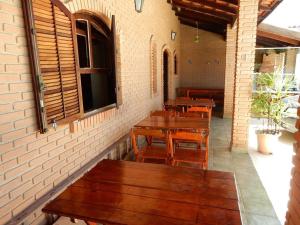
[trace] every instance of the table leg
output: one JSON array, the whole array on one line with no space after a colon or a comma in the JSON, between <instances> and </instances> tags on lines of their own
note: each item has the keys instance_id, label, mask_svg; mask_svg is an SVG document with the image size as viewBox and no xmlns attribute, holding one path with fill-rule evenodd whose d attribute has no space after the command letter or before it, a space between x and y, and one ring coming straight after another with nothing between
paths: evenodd
<instances>
[{"instance_id":1,"label":"table leg","mask_svg":"<svg viewBox=\"0 0 300 225\"><path fill-rule=\"evenodd\" d=\"M86 221L84 222L88 225L110 225L106 223L104 224L100 223L102 224L95 222Z\"/></svg>"}]
</instances>

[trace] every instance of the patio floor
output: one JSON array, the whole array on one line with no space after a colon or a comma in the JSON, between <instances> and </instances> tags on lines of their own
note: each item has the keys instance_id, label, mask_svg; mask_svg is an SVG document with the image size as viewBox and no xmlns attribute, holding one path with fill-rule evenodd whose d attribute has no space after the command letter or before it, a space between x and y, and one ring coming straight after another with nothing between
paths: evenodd
<instances>
[{"instance_id":1,"label":"patio floor","mask_svg":"<svg viewBox=\"0 0 300 225\"><path fill-rule=\"evenodd\" d=\"M209 168L213 170L230 171L234 172L236 176L237 185L239 193L241 214L242 214L243 225L280 225L279 221L263 185L253 164L249 154L229 152L231 129L231 120L227 119L213 118L211 133L211 146Z\"/></svg>"}]
</instances>

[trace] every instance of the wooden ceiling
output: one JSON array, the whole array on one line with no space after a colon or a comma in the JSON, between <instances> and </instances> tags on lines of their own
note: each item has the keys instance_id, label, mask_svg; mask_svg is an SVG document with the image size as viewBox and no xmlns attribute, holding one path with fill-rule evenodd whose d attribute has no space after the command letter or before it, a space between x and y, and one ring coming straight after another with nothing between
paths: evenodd
<instances>
[{"instance_id":1,"label":"wooden ceiling","mask_svg":"<svg viewBox=\"0 0 300 225\"><path fill-rule=\"evenodd\" d=\"M237 17L239 7L238 4L238 0L168 0L179 19L181 23L187 25L195 27L197 26L196 24L198 21L198 27L205 30L223 35L225 35L226 31L227 24L233 25ZM260 0L260 5L259 9L258 24L276 8L282 0Z\"/></svg>"},{"instance_id":2,"label":"wooden ceiling","mask_svg":"<svg viewBox=\"0 0 300 225\"><path fill-rule=\"evenodd\" d=\"M258 24L260 24L274 9L284 0L260 0L260 4L258 16Z\"/></svg>"}]
</instances>

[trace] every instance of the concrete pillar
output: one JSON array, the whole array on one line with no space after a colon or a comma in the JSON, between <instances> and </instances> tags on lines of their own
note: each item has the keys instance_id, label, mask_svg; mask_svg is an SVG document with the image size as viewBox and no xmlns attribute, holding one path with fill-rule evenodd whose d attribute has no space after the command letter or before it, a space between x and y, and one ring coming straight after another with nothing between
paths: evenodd
<instances>
[{"instance_id":1,"label":"concrete pillar","mask_svg":"<svg viewBox=\"0 0 300 225\"><path fill-rule=\"evenodd\" d=\"M237 21L237 31L236 54L236 68L234 85L233 112L233 119L231 147L233 151L247 152L248 142L248 129L250 118L252 87L252 75L254 68L255 55L256 37L257 26L258 8L259 0L239 0L239 13Z\"/></svg>"},{"instance_id":2,"label":"concrete pillar","mask_svg":"<svg viewBox=\"0 0 300 225\"><path fill-rule=\"evenodd\" d=\"M223 117L226 118L232 118L233 112L233 105L234 83L235 69L236 55L236 48L237 30L237 26L235 22L234 26L229 25L228 23L227 27L226 42L226 59L225 78L224 99L224 112Z\"/></svg>"}]
</instances>

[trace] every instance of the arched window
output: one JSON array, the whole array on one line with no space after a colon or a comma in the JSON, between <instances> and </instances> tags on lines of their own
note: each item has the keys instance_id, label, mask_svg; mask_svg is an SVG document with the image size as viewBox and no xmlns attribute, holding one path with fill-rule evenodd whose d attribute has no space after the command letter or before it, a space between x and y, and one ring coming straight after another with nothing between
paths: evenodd
<instances>
[{"instance_id":1,"label":"arched window","mask_svg":"<svg viewBox=\"0 0 300 225\"><path fill-rule=\"evenodd\" d=\"M174 74L177 75L178 73L178 69L177 60L177 56L175 52L174 59Z\"/></svg>"},{"instance_id":2,"label":"arched window","mask_svg":"<svg viewBox=\"0 0 300 225\"><path fill-rule=\"evenodd\" d=\"M157 86L157 46L155 41L152 36L150 43L150 66L151 72L150 70L151 78L151 92L152 96L157 94L158 89Z\"/></svg>"},{"instance_id":3,"label":"arched window","mask_svg":"<svg viewBox=\"0 0 300 225\"><path fill-rule=\"evenodd\" d=\"M76 29L77 47L79 62L79 69L83 101L83 107L85 113L93 111L116 103L116 83L114 55L114 36L112 30L99 18L92 14L84 13L75 13L76 23Z\"/></svg>"}]
</instances>

